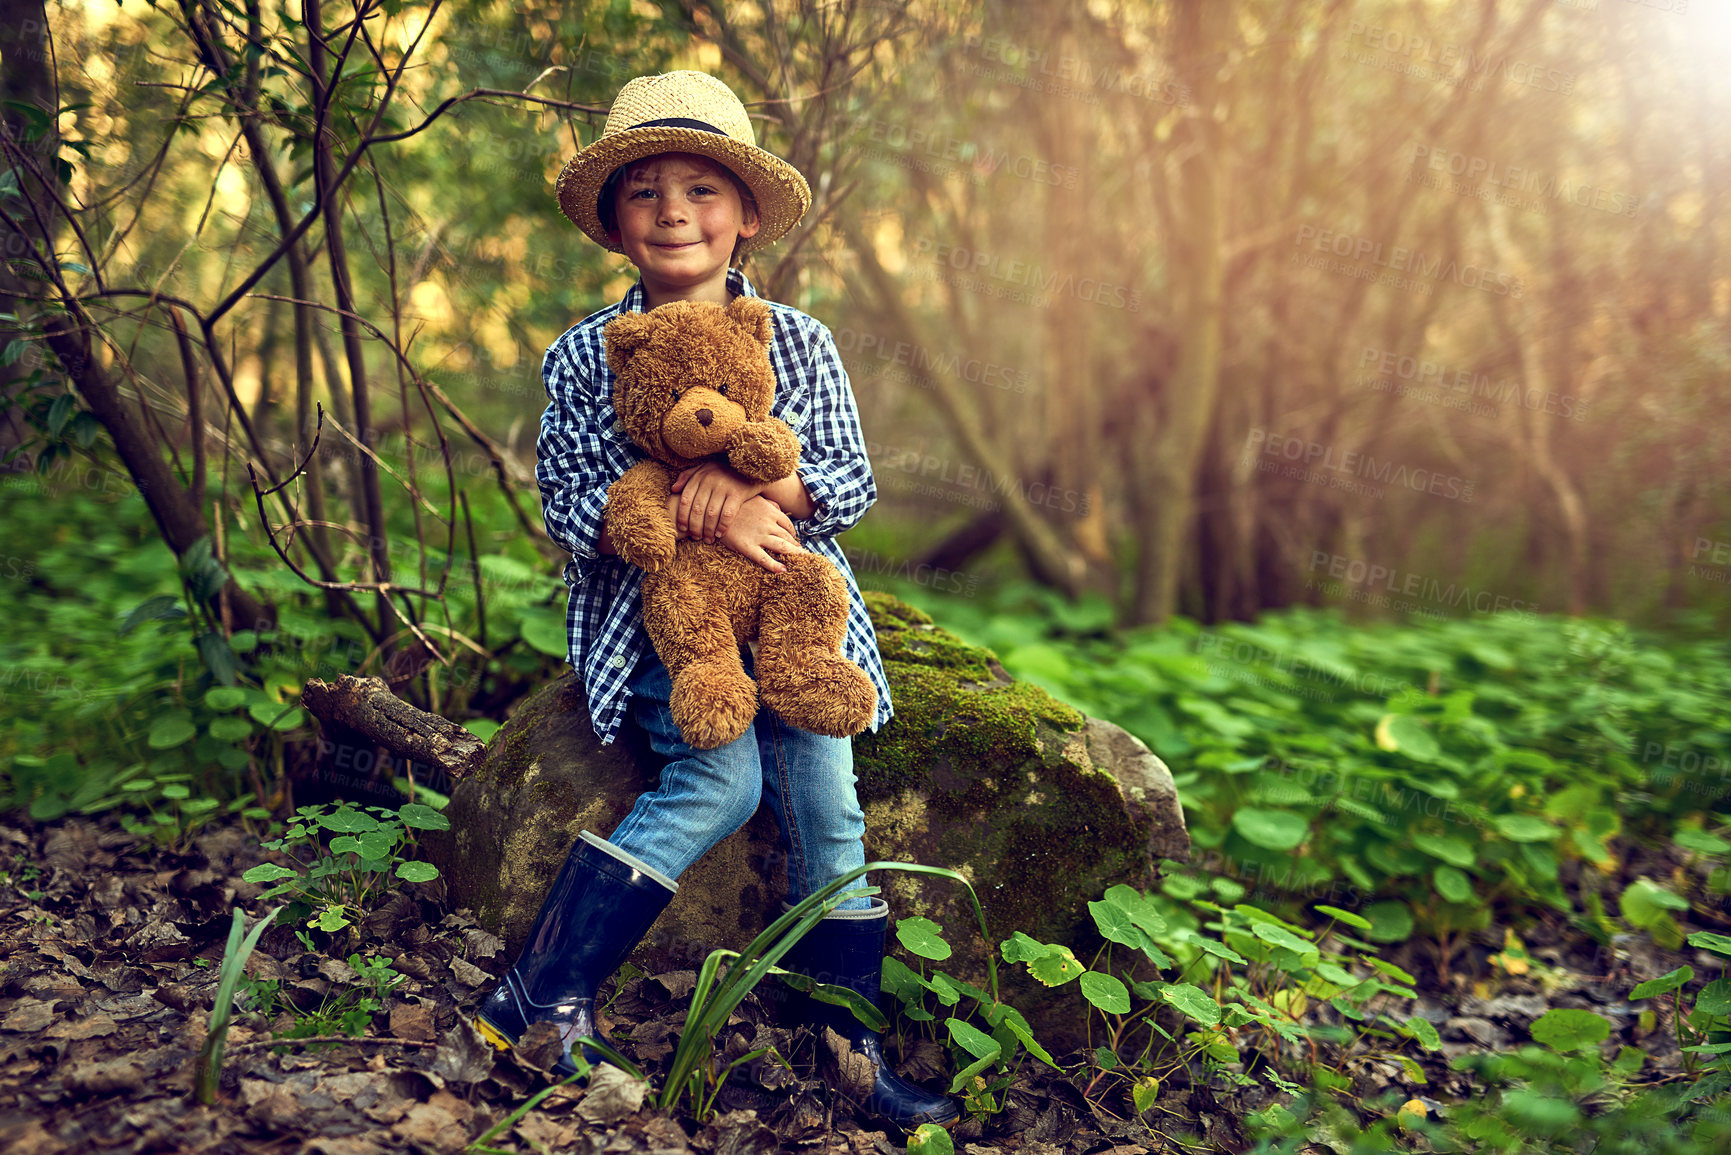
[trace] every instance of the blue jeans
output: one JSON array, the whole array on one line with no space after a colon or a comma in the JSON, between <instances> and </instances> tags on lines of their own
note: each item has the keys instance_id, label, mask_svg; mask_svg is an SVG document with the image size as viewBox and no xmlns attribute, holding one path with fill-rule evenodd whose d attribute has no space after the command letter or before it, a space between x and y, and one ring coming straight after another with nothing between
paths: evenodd
<instances>
[{"instance_id":1,"label":"blue jeans","mask_svg":"<svg viewBox=\"0 0 1731 1155\"><path fill-rule=\"evenodd\" d=\"M640 795L632 810L607 841L673 879L750 819L766 795L778 822L788 857L788 902L794 903L864 862L864 817L855 793L851 740L815 735L791 726L767 708L761 708L750 728L736 741L712 750L698 750L684 743L669 708L671 676L652 650L637 666L630 680L629 720L645 733L653 750L666 759L656 791ZM868 898L845 899L838 909L867 909ZM754 669L749 651L743 656L748 675ZM851 885L867 885L864 876Z\"/></svg>"}]
</instances>

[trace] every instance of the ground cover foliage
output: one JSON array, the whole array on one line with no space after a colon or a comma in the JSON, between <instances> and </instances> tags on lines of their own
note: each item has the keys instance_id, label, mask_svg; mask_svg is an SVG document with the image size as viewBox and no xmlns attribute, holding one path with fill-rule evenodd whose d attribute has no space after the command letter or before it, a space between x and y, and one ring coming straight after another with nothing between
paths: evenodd
<instances>
[{"instance_id":1,"label":"ground cover foliage","mask_svg":"<svg viewBox=\"0 0 1731 1155\"><path fill-rule=\"evenodd\" d=\"M1115 887L1092 904L1097 940L1047 944L1002 927L999 962L1068 989L1093 1016L1088 1047L1054 1054L1019 1013L942 970L962 927L904 920L885 971L894 1051L912 1076L956 1090L969 1109L951 1142L974 1151L1714 1149L1725 1141L1731 917L1724 775L1730 663L1723 640L1683 629L1660 637L1607 621L1493 615L1457 622L1362 626L1301 609L1243 624L1116 631L1102 607L1008 586L984 598L926 602L956 632L994 647L1010 670L1138 733L1174 764L1198 854L1144 887ZM213 575L174 560L153 538L140 502L81 491L40 503L14 483L0 499L23 558L0 588L0 612L39 628L9 632L5 645L0 1001L0 1134L31 1149L375 1151L443 1150L902 1150L818 1079L823 1041L780 1024L767 991L745 1000L717 1038L715 1070L762 1050L666 1116L629 1075L556 1091L510 1120L545 1084L553 1053L537 1038L505 1057L480 1046L458 1018L509 959L464 912L445 909L412 840L440 820L435 792L345 804L327 796L365 781L308 780L316 736L294 700L306 678L378 667L379 655L322 619L315 597L273 577L273 559L230 551L234 580L273 588L282 623L275 635L210 644ZM419 681L442 710L487 734L522 691L556 667L558 590L504 537L470 567L499 585L482 610L452 583L450 630L489 639L486 662ZM608 990L608 1020L623 1057L661 1086L697 975L626 975ZM279 908L239 980L214 1104L197 1103L196 1078L235 908L248 926Z\"/></svg>"}]
</instances>

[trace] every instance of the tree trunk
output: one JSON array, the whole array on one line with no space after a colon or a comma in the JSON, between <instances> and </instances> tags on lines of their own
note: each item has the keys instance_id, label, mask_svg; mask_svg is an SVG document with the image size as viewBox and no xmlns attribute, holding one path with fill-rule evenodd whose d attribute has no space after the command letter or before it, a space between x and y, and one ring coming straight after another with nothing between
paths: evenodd
<instances>
[{"instance_id":1,"label":"tree trunk","mask_svg":"<svg viewBox=\"0 0 1731 1155\"><path fill-rule=\"evenodd\" d=\"M1183 135L1194 150L1179 170L1186 231L1178 273L1177 328L1180 344L1176 369L1160 409L1160 423L1142 443L1150 447L1141 487L1141 545L1132 618L1137 623L1164 622L1175 610L1194 508L1197 467L1218 391L1223 332L1224 215L1221 200L1222 137L1213 115L1217 96L1218 46L1231 9L1227 0L1182 0L1176 11L1177 56L1197 107Z\"/></svg>"},{"instance_id":2,"label":"tree trunk","mask_svg":"<svg viewBox=\"0 0 1731 1155\"><path fill-rule=\"evenodd\" d=\"M199 507L176 479L156 446L124 403L121 393L86 348L83 335L97 330L81 310L53 317L47 328L47 342L91 412L102 423L158 525L162 537L178 558L210 531ZM271 610L231 582L226 588L233 624L242 630L266 627L273 618Z\"/></svg>"}]
</instances>

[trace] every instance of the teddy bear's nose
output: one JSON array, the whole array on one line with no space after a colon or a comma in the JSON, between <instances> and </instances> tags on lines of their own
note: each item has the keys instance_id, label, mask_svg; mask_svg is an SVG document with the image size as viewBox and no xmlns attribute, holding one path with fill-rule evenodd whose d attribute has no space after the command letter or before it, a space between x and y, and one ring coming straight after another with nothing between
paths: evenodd
<instances>
[{"instance_id":1,"label":"teddy bear's nose","mask_svg":"<svg viewBox=\"0 0 1731 1155\"><path fill-rule=\"evenodd\" d=\"M705 427L711 424L713 418L713 414L711 410L707 408L696 410L695 417L699 424Z\"/></svg>"}]
</instances>

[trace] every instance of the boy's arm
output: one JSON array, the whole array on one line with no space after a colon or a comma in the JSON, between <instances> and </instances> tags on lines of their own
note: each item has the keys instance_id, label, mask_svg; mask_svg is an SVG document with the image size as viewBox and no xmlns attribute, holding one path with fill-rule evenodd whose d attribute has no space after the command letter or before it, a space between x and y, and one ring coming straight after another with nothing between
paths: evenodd
<instances>
[{"instance_id":1,"label":"boy's arm","mask_svg":"<svg viewBox=\"0 0 1731 1155\"><path fill-rule=\"evenodd\" d=\"M852 527L876 500L877 493L855 403L839 353L828 327L815 323L806 365L801 367L808 375L811 406L808 421L799 432L803 452L796 476L788 480L800 483L811 505L810 516L799 520L801 533L807 536L834 536Z\"/></svg>"},{"instance_id":2,"label":"boy's arm","mask_svg":"<svg viewBox=\"0 0 1731 1155\"><path fill-rule=\"evenodd\" d=\"M602 554L603 516L609 488L637 459L628 440L610 434L612 407L598 403L591 393L593 387L563 345L556 343L546 354L542 372L550 403L543 415L538 443L536 476L543 503L546 527L551 539L581 561L594 561Z\"/></svg>"}]
</instances>

